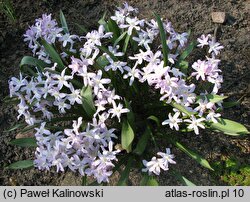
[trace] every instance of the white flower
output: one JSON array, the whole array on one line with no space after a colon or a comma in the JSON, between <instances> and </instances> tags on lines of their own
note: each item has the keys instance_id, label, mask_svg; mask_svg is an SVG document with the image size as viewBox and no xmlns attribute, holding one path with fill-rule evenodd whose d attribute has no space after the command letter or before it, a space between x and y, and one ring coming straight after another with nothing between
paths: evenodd
<instances>
[{"instance_id":1,"label":"white flower","mask_svg":"<svg viewBox=\"0 0 250 202\"><path fill-rule=\"evenodd\" d=\"M125 18L126 16L122 13L119 11L115 11L115 16L111 16L111 19L117 22L118 26L120 24L123 24L125 22Z\"/></svg>"},{"instance_id":2,"label":"white flower","mask_svg":"<svg viewBox=\"0 0 250 202\"><path fill-rule=\"evenodd\" d=\"M97 71L99 72L95 75L96 76L92 78L91 82L94 87L94 91L95 95L97 95L99 90L100 89L104 89L106 88L102 85L104 84L108 84L112 81L109 79L102 79L102 71L100 70Z\"/></svg>"},{"instance_id":3,"label":"white flower","mask_svg":"<svg viewBox=\"0 0 250 202\"><path fill-rule=\"evenodd\" d=\"M103 38L107 38L112 36L112 32L104 33L105 30L103 25L100 25L98 29L98 31L94 30L88 33L87 34L85 38L87 39L87 44L93 44L99 46L103 45L101 43L101 39Z\"/></svg>"},{"instance_id":4,"label":"white flower","mask_svg":"<svg viewBox=\"0 0 250 202\"><path fill-rule=\"evenodd\" d=\"M126 66L124 68L127 72L127 74L124 74L123 78L126 79L129 77L130 77L130 80L129 85L131 86L133 83L135 78L139 78L138 79L142 76L140 75L141 71L138 69L136 69L136 68L138 64L137 62L134 67L131 69L130 67Z\"/></svg>"},{"instance_id":5,"label":"white flower","mask_svg":"<svg viewBox=\"0 0 250 202\"><path fill-rule=\"evenodd\" d=\"M124 53L122 52L118 52L118 50L120 46L118 45L115 46L117 47L108 46L108 49L114 56L119 57L124 55Z\"/></svg>"},{"instance_id":6,"label":"white flower","mask_svg":"<svg viewBox=\"0 0 250 202\"><path fill-rule=\"evenodd\" d=\"M65 109L70 109L71 107L72 106L66 103L65 102L66 99L61 99L59 100L55 100L53 104L56 106L58 106L59 112L62 113L66 113Z\"/></svg>"},{"instance_id":7,"label":"white flower","mask_svg":"<svg viewBox=\"0 0 250 202\"><path fill-rule=\"evenodd\" d=\"M49 94L55 98L55 100L60 100L66 97L66 94L64 93L60 93L60 92L59 88L51 88L48 92Z\"/></svg>"},{"instance_id":8,"label":"white flower","mask_svg":"<svg viewBox=\"0 0 250 202\"><path fill-rule=\"evenodd\" d=\"M111 69L114 71L116 71L118 68L122 74L124 71L124 66L125 68L127 64L126 62L118 61L114 61L109 57L106 58L108 59L110 63L109 65L104 67L105 71L109 71Z\"/></svg>"},{"instance_id":9,"label":"white flower","mask_svg":"<svg viewBox=\"0 0 250 202\"><path fill-rule=\"evenodd\" d=\"M155 157L154 157L150 160L152 161L147 162L149 161L143 160L144 167L145 166L147 167L143 169L142 168L142 172L148 172L150 174L155 173L153 174L159 175L160 173L160 169L163 168L161 169L165 170L169 169L165 167L162 161L163 160L158 159Z\"/></svg>"},{"instance_id":10,"label":"white flower","mask_svg":"<svg viewBox=\"0 0 250 202\"><path fill-rule=\"evenodd\" d=\"M138 36L139 37L133 37L133 40L137 41L139 46L143 46L148 50L150 50L150 48L148 44L151 43L152 43L152 41L149 37L147 32L143 31L145 32L140 32Z\"/></svg>"},{"instance_id":11,"label":"white flower","mask_svg":"<svg viewBox=\"0 0 250 202\"><path fill-rule=\"evenodd\" d=\"M166 153L160 152L159 152L156 154L162 157L162 159L161 159L165 167L168 168L168 164L170 163L171 164L175 164L177 163L173 160L174 156L172 153L171 155L170 148L166 148Z\"/></svg>"},{"instance_id":12,"label":"white flower","mask_svg":"<svg viewBox=\"0 0 250 202\"><path fill-rule=\"evenodd\" d=\"M112 114L111 118L115 117L115 115L118 119L120 123L120 118L122 113L128 113L129 111L129 109L125 108L123 108L123 105L119 103L118 106L116 104L114 100L112 103L113 104L113 108L111 108L108 112Z\"/></svg>"},{"instance_id":13,"label":"white flower","mask_svg":"<svg viewBox=\"0 0 250 202\"><path fill-rule=\"evenodd\" d=\"M183 122L181 121L183 120L178 118L180 114L180 112L176 112L172 118L172 116L170 112L168 116L169 118L169 119L164 121L163 123L162 121L162 125L170 124L169 125L172 130L173 128L174 127L178 132L179 128L179 125L177 124Z\"/></svg>"},{"instance_id":14,"label":"white flower","mask_svg":"<svg viewBox=\"0 0 250 202\"><path fill-rule=\"evenodd\" d=\"M46 122L42 122L40 126L40 128L36 128L34 129L38 132L36 132L37 135L41 135L45 134L46 135L50 135L51 133L49 130L45 129Z\"/></svg>"},{"instance_id":15,"label":"white flower","mask_svg":"<svg viewBox=\"0 0 250 202\"><path fill-rule=\"evenodd\" d=\"M199 112L199 116L202 116L204 112L208 109L212 109L213 108L215 104L211 102L208 102L207 97L205 100L201 99L198 100L199 107L198 105L194 110L195 111Z\"/></svg>"},{"instance_id":16,"label":"white flower","mask_svg":"<svg viewBox=\"0 0 250 202\"><path fill-rule=\"evenodd\" d=\"M86 71L88 70L87 66L82 66L84 67L80 68L79 73L77 75L82 77L83 78L83 82L85 87L89 85L91 83L91 79L95 77L96 75L97 74L93 73Z\"/></svg>"},{"instance_id":17,"label":"white flower","mask_svg":"<svg viewBox=\"0 0 250 202\"><path fill-rule=\"evenodd\" d=\"M25 91L28 96L31 96L32 91L33 93L37 91L36 85L38 84L35 82L34 83L33 77L29 82L25 83L27 84L21 88L21 91L24 92Z\"/></svg>"},{"instance_id":18,"label":"white flower","mask_svg":"<svg viewBox=\"0 0 250 202\"><path fill-rule=\"evenodd\" d=\"M11 92L16 92L23 86L27 85L27 83L28 83L26 79L22 77L22 75L20 72L20 77L18 80L16 77L12 77L9 82L9 86L12 87Z\"/></svg>"},{"instance_id":19,"label":"white flower","mask_svg":"<svg viewBox=\"0 0 250 202\"><path fill-rule=\"evenodd\" d=\"M55 79L57 79L56 84L57 82L58 88L60 91L64 85L65 86L69 88L70 86L67 80L73 79L72 78L72 76L65 75L66 67L61 73L61 75L57 74L53 74L52 78L53 77Z\"/></svg>"},{"instance_id":20,"label":"white flower","mask_svg":"<svg viewBox=\"0 0 250 202\"><path fill-rule=\"evenodd\" d=\"M209 45L208 39L209 40L211 36L209 33L206 37L204 34L199 38L196 40L200 43L196 46L203 48L203 46L208 45Z\"/></svg>"},{"instance_id":21,"label":"white flower","mask_svg":"<svg viewBox=\"0 0 250 202\"><path fill-rule=\"evenodd\" d=\"M175 39L179 41L181 47L185 47L183 46L185 45L187 41L188 33L185 33L185 32L181 34L177 33L176 34Z\"/></svg>"},{"instance_id":22,"label":"white flower","mask_svg":"<svg viewBox=\"0 0 250 202\"><path fill-rule=\"evenodd\" d=\"M34 124L39 122L41 120L37 120L36 117L32 115L28 112L24 114L25 118L25 122L29 125L34 125Z\"/></svg>"},{"instance_id":23,"label":"white flower","mask_svg":"<svg viewBox=\"0 0 250 202\"><path fill-rule=\"evenodd\" d=\"M128 28L128 35L132 35L133 28L134 30L135 28L138 32L140 30L140 26L143 26L144 24L144 20L139 20L137 17L133 18L128 17L127 16L126 21L129 24L122 24L121 23L120 28Z\"/></svg>"},{"instance_id":24,"label":"white flower","mask_svg":"<svg viewBox=\"0 0 250 202\"><path fill-rule=\"evenodd\" d=\"M80 38L76 35L71 35L68 33L67 33L65 34L60 38L59 37L59 41L62 41L63 43L63 47L66 47L68 42L69 43L71 44L71 49L74 43L73 39L75 39Z\"/></svg>"},{"instance_id":25,"label":"white flower","mask_svg":"<svg viewBox=\"0 0 250 202\"><path fill-rule=\"evenodd\" d=\"M211 38L213 39L209 42L209 51L207 52L211 53L212 52L216 55L217 55L221 52L219 51L224 48L224 47L220 45L221 44L217 42L216 43L215 38Z\"/></svg>"},{"instance_id":26,"label":"white flower","mask_svg":"<svg viewBox=\"0 0 250 202\"><path fill-rule=\"evenodd\" d=\"M206 120L207 119L203 118L196 119L194 115L193 116L192 114L191 119L185 119L184 122L187 122L191 124L188 126L188 129L193 129L195 133L195 134L199 134L199 130L198 127L205 129L205 127L202 123L201 125L201 122Z\"/></svg>"},{"instance_id":27,"label":"white flower","mask_svg":"<svg viewBox=\"0 0 250 202\"><path fill-rule=\"evenodd\" d=\"M196 72L194 72L190 75L195 76L196 76L196 79L199 80L200 76L202 80L205 81L206 77L206 73L208 69L208 63L207 65L206 61L204 61L198 60L197 62L193 63L192 68L196 70Z\"/></svg>"},{"instance_id":28,"label":"white flower","mask_svg":"<svg viewBox=\"0 0 250 202\"><path fill-rule=\"evenodd\" d=\"M129 59L133 60L137 60L135 61L139 64L143 64L142 63L145 59L146 57L149 53L149 51L143 52L140 48L139 52L140 50L140 53L136 54L132 57L133 56L129 56Z\"/></svg>"},{"instance_id":29,"label":"white flower","mask_svg":"<svg viewBox=\"0 0 250 202\"><path fill-rule=\"evenodd\" d=\"M69 100L71 105L74 105L75 103L75 102L79 104L82 104L82 99L80 94L80 90L78 89L75 90L72 84L70 82L70 86L69 88L71 92L72 93L67 95L67 99Z\"/></svg>"},{"instance_id":30,"label":"white flower","mask_svg":"<svg viewBox=\"0 0 250 202\"><path fill-rule=\"evenodd\" d=\"M217 120L221 115L221 114L213 112L212 110L210 113L209 111L209 113L206 117L207 120L210 120L215 123L218 123L218 120Z\"/></svg>"}]
</instances>

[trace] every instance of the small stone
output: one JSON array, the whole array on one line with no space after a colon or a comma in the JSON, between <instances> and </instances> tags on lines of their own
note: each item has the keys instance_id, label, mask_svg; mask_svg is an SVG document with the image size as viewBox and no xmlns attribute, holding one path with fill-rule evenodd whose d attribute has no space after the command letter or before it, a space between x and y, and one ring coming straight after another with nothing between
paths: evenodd
<instances>
[{"instance_id":1,"label":"small stone","mask_svg":"<svg viewBox=\"0 0 250 202\"><path fill-rule=\"evenodd\" d=\"M212 19L214 23L220 23L221 24L225 22L226 20L226 13L224 12L212 12L211 15Z\"/></svg>"}]
</instances>

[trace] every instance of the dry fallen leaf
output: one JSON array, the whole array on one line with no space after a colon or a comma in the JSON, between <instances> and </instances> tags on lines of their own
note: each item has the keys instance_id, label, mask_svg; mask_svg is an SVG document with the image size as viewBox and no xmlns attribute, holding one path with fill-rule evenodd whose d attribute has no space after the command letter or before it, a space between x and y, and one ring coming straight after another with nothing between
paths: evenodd
<instances>
[{"instance_id":1,"label":"dry fallen leaf","mask_svg":"<svg viewBox=\"0 0 250 202\"><path fill-rule=\"evenodd\" d=\"M15 138L17 139L26 138L34 137L34 131L28 131L30 132L22 133L18 133Z\"/></svg>"}]
</instances>

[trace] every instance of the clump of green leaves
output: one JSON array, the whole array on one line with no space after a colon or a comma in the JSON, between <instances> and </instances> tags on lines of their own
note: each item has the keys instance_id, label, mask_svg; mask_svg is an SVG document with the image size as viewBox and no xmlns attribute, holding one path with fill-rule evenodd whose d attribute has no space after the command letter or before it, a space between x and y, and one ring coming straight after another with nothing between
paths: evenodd
<instances>
[{"instance_id":1,"label":"clump of green leaves","mask_svg":"<svg viewBox=\"0 0 250 202\"><path fill-rule=\"evenodd\" d=\"M233 157L224 157L222 161L218 161L214 163L215 172L214 175L220 177L220 180L227 184L231 186L250 186L250 165L249 165L245 163L241 163L237 158Z\"/></svg>"}]
</instances>

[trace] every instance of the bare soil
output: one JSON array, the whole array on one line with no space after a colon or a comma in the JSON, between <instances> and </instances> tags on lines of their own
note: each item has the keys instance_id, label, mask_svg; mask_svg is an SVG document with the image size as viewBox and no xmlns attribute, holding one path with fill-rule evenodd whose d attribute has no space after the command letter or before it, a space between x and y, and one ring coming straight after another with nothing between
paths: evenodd
<instances>
[{"instance_id":1,"label":"bare soil","mask_svg":"<svg viewBox=\"0 0 250 202\"><path fill-rule=\"evenodd\" d=\"M13 4L16 17L16 22L11 22L4 15L0 15L0 82L1 86L0 95L0 185L81 185L80 177L73 174L57 173L53 170L49 172L42 172L36 169L24 170L10 170L3 168L14 161L33 158L33 150L29 149L24 149L9 145L8 142L16 136L16 132L5 133L4 131L17 123L15 107L8 105L3 105L2 99L8 95L8 79L19 74L19 64L23 55L32 55L23 41L23 35L28 26L33 24L34 20L39 17L44 13L52 13L55 18L59 19L59 10L62 9L67 19L70 29L76 31L77 29L74 23L85 25L89 29L96 27L98 19L100 19L105 11L110 15L116 6L122 3L122 1L102 0L45 0L41 1L25 0L19 1L13 0ZM226 95L231 95L230 100L235 101L241 98L241 104L232 108L226 110L223 114L224 117L240 122L250 129L250 86L249 82L250 78L250 46L249 42L250 22L250 0L245 0L136 0L132 1L128 1L131 5L139 8L141 17L152 18L152 11L154 11L170 20L177 31L182 32L192 30L191 39L197 37L204 33L216 34L216 38L225 47L221 54L221 69L223 70L224 82L223 87L221 91ZM216 133L208 132L204 132L198 136L192 133L184 133L180 134L183 143L197 151L204 156L212 163L219 160L224 156L235 156L240 163L249 165L250 143L249 137L234 137ZM176 156L177 165L172 166L177 170L197 185L226 185L220 178L201 166L182 152L173 147L173 152ZM227 21L223 24L219 24L213 23L210 14L213 11L223 11L227 13ZM158 178L161 185L181 185L170 173L165 173ZM131 185L138 185L140 176L139 172L135 171L131 175ZM162 148L172 146L166 142L162 142ZM112 180L111 184L114 185L117 178L117 174Z\"/></svg>"}]
</instances>

